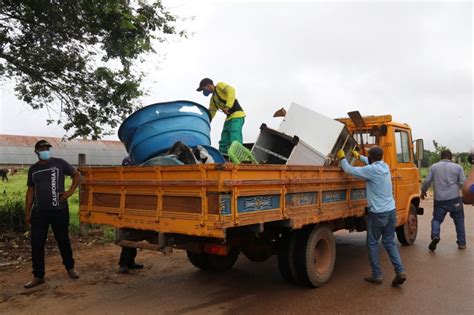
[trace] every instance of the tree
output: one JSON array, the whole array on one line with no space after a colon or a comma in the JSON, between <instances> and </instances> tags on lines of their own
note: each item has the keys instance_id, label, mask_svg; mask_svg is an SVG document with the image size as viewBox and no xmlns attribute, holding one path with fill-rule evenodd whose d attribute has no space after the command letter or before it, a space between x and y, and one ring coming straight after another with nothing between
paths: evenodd
<instances>
[{"instance_id":1,"label":"tree","mask_svg":"<svg viewBox=\"0 0 474 315\"><path fill-rule=\"evenodd\" d=\"M431 159L432 153L431 151L425 149L424 151L423 158L421 161L421 167L423 167L425 168L430 166Z\"/></svg>"},{"instance_id":2,"label":"tree","mask_svg":"<svg viewBox=\"0 0 474 315\"><path fill-rule=\"evenodd\" d=\"M469 152L460 152L462 153L457 153L455 154L457 159L458 163L463 164L463 165L468 163L468 158L470 154Z\"/></svg>"},{"instance_id":3,"label":"tree","mask_svg":"<svg viewBox=\"0 0 474 315\"><path fill-rule=\"evenodd\" d=\"M4 79L12 79L16 81L15 90L17 97L37 109L43 108L56 114L54 119L49 119L48 123L56 122L72 133L69 137L89 136L96 140L106 134L139 106L137 99L144 93L140 86L144 74L135 66L145 54L154 52L153 41L162 42L170 35L185 36L185 32L178 32L175 27L176 18L162 6L161 0L150 2L138 0L3 0L0 3L0 77Z\"/></svg>"},{"instance_id":4,"label":"tree","mask_svg":"<svg viewBox=\"0 0 474 315\"><path fill-rule=\"evenodd\" d=\"M431 153L430 161L430 165L431 165L440 161L441 159L441 152L445 150L449 150L448 147L441 145L437 142L438 141L433 140L433 144L435 148L435 151Z\"/></svg>"}]
</instances>

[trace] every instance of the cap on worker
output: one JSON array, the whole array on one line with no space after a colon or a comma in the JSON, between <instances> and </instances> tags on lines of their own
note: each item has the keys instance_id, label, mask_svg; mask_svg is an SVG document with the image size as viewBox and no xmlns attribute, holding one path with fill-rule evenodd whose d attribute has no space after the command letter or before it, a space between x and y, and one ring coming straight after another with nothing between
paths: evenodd
<instances>
[{"instance_id":1,"label":"cap on worker","mask_svg":"<svg viewBox=\"0 0 474 315\"><path fill-rule=\"evenodd\" d=\"M35 147L35 151L36 151L41 147L52 147L52 146L48 141L44 140L38 140L40 141L36 142Z\"/></svg>"},{"instance_id":2,"label":"cap on worker","mask_svg":"<svg viewBox=\"0 0 474 315\"><path fill-rule=\"evenodd\" d=\"M202 91L205 86L209 84L213 84L213 81L209 78L205 78L200 81L199 86L196 91Z\"/></svg>"},{"instance_id":3,"label":"cap on worker","mask_svg":"<svg viewBox=\"0 0 474 315\"><path fill-rule=\"evenodd\" d=\"M377 146L375 146L370 149L368 153L370 155L368 156L374 159L372 160L378 161L382 160L383 154L383 149Z\"/></svg>"}]
</instances>

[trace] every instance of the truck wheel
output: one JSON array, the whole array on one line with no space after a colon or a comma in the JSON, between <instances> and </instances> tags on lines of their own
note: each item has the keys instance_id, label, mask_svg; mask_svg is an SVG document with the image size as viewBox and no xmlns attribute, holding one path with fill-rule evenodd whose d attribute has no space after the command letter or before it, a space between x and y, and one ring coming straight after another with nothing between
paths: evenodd
<instances>
[{"instance_id":1,"label":"truck wheel","mask_svg":"<svg viewBox=\"0 0 474 315\"><path fill-rule=\"evenodd\" d=\"M297 272L298 278L302 284L312 287L320 287L328 281L334 269L336 254L336 250L335 239L331 229L326 226L317 226L313 229L302 230L296 242L295 253L296 270Z\"/></svg>"},{"instance_id":2,"label":"truck wheel","mask_svg":"<svg viewBox=\"0 0 474 315\"><path fill-rule=\"evenodd\" d=\"M191 264L200 269L205 270L209 270L210 266L209 267L208 257L206 257L210 254L204 253L197 253L189 251L187 251L187 255L188 259L191 263Z\"/></svg>"},{"instance_id":3,"label":"truck wheel","mask_svg":"<svg viewBox=\"0 0 474 315\"><path fill-rule=\"evenodd\" d=\"M232 268L233 266L236 262L240 253L240 251L234 248L232 248L226 256L207 254L207 259L209 268L207 269L209 270L219 272L226 271Z\"/></svg>"},{"instance_id":4,"label":"truck wheel","mask_svg":"<svg viewBox=\"0 0 474 315\"><path fill-rule=\"evenodd\" d=\"M279 271L283 279L291 283L296 284L298 283L296 268L294 258L294 253L296 238L296 232L289 232L283 235L279 243L277 251L277 255L278 265Z\"/></svg>"},{"instance_id":5,"label":"truck wheel","mask_svg":"<svg viewBox=\"0 0 474 315\"><path fill-rule=\"evenodd\" d=\"M402 245L410 245L414 243L416 239L417 235L418 226L417 211L416 207L412 203L408 214L408 218L406 223L396 228L397 237L399 241Z\"/></svg>"},{"instance_id":6,"label":"truck wheel","mask_svg":"<svg viewBox=\"0 0 474 315\"><path fill-rule=\"evenodd\" d=\"M263 262L269 259L273 254L273 249L270 243L265 240L266 239L260 238L252 238L244 245L242 245L241 250L244 255L252 262Z\"/></svg>"}]
</instances>

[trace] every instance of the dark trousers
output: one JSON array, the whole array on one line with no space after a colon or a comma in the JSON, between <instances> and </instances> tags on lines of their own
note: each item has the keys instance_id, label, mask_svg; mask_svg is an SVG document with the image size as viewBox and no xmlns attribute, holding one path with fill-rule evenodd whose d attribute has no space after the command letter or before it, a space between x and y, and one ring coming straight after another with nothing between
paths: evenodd
<instances>
[{"instance_id":1,"label":"dark trousers","mask_svg":"<svg viewBox=\"0 0 474 315\"><path fill-rule=\"evenodd\" d=\"M441 201L434 200L434 207L432 223L431 238L440 237L440 228L441 224L444 220L445 216L449 213L454 222L456 230L457 236L457 243L462 246L466 245L463 204L460 197L454 199Z\"/></svg>"},{"instance_id":2,"label":"dark trousers","mask_svg":"<svg viewBox=\"0 0 474 315\"><path fill-rule=\"evenodd\" d=\"M126 247L122 247L119 262L120 267L127 267L135 262L135 258L137 254L137 249L135 248Z\"/></svg>"},{"instance_id":3,"label":"dark trousers","mask_svg":"<svg viewBox=\"0 0 474 315\"><path fill-rule=\"evenodd\" d=\"M32 257L33 275L38 278L43 278L45 273L45 264L44 260L45 248L45 244L47 236L50 224L60 251L62 258L63 264L67 270L74 268L74 262L71 245L68 234L69 220L69 210L43 211L34 209L31 218L31 235Z\"/></svg>"}]
</instances>

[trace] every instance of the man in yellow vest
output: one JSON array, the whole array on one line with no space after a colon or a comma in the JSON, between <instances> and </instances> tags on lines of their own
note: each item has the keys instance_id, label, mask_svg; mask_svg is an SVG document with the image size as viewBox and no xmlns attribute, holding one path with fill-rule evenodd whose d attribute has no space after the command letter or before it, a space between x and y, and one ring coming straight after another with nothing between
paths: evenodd
<instances>
[{"instance_id":1,"label":"man in yellow vest","mask_svg":"<svg viewBox=\"0 0 474 315\"><path fill-rule=\"evenodd\" d=\"M205 78L201 80L197 91L202 92L206 97L212 94L210 102L209 109L211 116L211 122L218 110L222 111L227 116L221 135L221 139L219 143L219 152L226 154L231 143L236 140L243 144L242 129L246 115L235 96L235 89L226 83L220 82L215 85L212 80L208 78Z\"/></svg>"}]
</instances>

